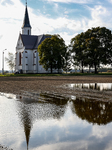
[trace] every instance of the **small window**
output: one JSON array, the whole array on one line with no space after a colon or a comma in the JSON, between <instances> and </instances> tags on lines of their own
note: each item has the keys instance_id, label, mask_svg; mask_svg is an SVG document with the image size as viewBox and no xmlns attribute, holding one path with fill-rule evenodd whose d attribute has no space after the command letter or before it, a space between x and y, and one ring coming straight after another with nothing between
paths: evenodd
<instances>
[{"instance_id":1,"label":"small window","mask_svg":"<svg viewBox=\"0 0 112 150\"><path fill-rule=\"evenodd\" d=\"M35 53L33 53L33 65L35 62Z\"/></svg>"},{"instance_id":2,"label":"small window","mask_svg":"<svg viewBox=\"0 0 112 150\"><path fill-rule=\"evenodd\" d=\"M19 53L19 65L21 65L21 60L22 56L21 58L21 53Z\"/></svg>"}]
</instances>

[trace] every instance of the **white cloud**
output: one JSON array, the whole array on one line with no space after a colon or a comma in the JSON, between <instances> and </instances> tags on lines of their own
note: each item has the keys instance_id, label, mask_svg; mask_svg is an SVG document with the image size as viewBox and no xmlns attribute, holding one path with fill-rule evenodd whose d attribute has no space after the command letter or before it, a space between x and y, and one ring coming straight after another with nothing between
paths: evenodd
<instances>
[{"instance_id":1,"label":"white cloud","mask_svg":"<svg viewBox=\"0 0 112 150\"><path fill-rule=\"evenodd\" d=\"M93 27L100 26L104 26L108 28L109 26L110 28L110 23L108 21L109 17L110 19L110 14L108 10L104 7L100 5L99 5L95 6L95 7L90 9L91 14L92 18L92 19L88 21L88 28Z\"/></svg>"},{"instance_id":2,"label":"white cloud","mask_svg":"<svg viewBox=\"0 0 112 150\"><path fill-rule=\"evenodd\" d=\"M77 33L70 35L66 32L63 32L59 34L61 35L59 36L63 37L63 38L66 42L67 46L68 45L70 44L70 40L78 34L79 33Z\"/></svg>"},{"instance_id":3,"label":"white cloud","mask_svg":"<svg viewBox=\"0 0 112 150\"><path fill-rule=\"evenodd\" d=\"M0 40L3 36L4 35L0 35Z\"/></svg>"},{"instance_id":4,"label":"white cloud","mask_svg":"<svg viewBox=\"0 0 112 150\"><path fill-rule=\"evenodd\" d=\"M110 125L102 126L94 125L92 129L92 135L100 139L107 137L111 131L110 130Z\"/></svg>"},{"instance_id":5,"label":"white cloud","mask_svg":"<svg viewBox=\"0 0 112 150\"><path fill-rule=\"evenodd\" d=\"M83 149L87 149L87 147L88 143L84 140L79 141L77 142L78 141L70 142L71 141L63 142L59 142L55 144L56 143L52 144L52 143L48 145L48 144L43 145L39 147L34 148L33 150L46 150L44 149L49 150L58 150L56 149L60 150L65 149L73 150L73 148L78 149L76 150Z\"/></svg>"},{"instance_id":6,"label":"white cloud","mask_svg":"<svg viewBox=\"0 0 112 150\"><path fill-rule=\"evenodd\" d=\"M0 3L0 4L5 5L9 4L13 5L14 4L12 0L1 0Z\"/></svg>"},{"instance_id":7,"label":"white cloud","mask_svg":"<svg viewBox=\"0 0 112 150\"><path fill-rule=\"evenodd\" d=\"M68 3L82 3L82 4L86 3L90 3L94 0L47 0L45 1L51 2L55 2Z\"/></svg>"},{"instance_id":8,"label":"white cloud","mask_svg":"<svg viewBox=\"0 0 112 150\"><path fill-rule=\"evenodd\" d=\"M106 0L111 3L112 3L112 0Z\"/></svg>"},{"instance_id":9,"label":"white cloud","mask_svg":"<svg viewBox=\"0 0 112 150\"><path fill-rule=\"evenodd\" d=\"M0 36L0 56L1 58L2 56L2 51L5 49L7 49L7 51L5 51L5 56L7 56L7 53L8 51L13 52L15 51L15 48L16 44L20 29L21 23L23 16L24 12L24 7L20 1L18 0L15 1L13 0L8 3L8 1L2 0L0 2L0 28L1 26L0 30L0 34L3 36ZM0 69L1 71L2 65L2 60L0 57ZM14 3L13 4L13 5L10 4ZM20 10L21 7L21 12ZM5 67L6 69L6 64Z\"/></svg>"}]
</instances>

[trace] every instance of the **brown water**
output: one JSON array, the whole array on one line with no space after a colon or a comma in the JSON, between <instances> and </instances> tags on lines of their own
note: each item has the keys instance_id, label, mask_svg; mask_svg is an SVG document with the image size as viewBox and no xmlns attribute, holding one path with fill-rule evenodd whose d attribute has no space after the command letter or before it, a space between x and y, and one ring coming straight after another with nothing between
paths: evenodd
<instances>
[{"instance_id":1,"label":"brown water","mask_svg":"<svg viewBox=\"0 0 112 150\"><path fill-rule=\"evenodd\" d=\"M25 97L8 94L0 93L0 145L7 147L14 150L28 150L26 149L33 150L111 150L112 146L112 103L110 102L95 101L90 99L78 98L75 100L59 97L57 98L53 96L35 94L35 98L31 97Z\"/></svg>"}]
</instances>

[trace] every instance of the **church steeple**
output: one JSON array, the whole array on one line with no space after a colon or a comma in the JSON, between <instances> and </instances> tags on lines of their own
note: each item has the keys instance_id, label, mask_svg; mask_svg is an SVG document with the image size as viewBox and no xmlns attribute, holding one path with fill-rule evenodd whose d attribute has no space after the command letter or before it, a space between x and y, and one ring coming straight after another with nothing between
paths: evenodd
<instances>
[{"instance_id":1,"label":"church steeple","mask_svg":"<svg viewBox=\"0 0 112 150\"><path fill-rule=\"evenodd\" d=\"M26 2L26 6L24 19L22 29L22 34L29 35L31 35L31 27L28 13L27 4L27 0Z\"/></svg>"}]
</instances>

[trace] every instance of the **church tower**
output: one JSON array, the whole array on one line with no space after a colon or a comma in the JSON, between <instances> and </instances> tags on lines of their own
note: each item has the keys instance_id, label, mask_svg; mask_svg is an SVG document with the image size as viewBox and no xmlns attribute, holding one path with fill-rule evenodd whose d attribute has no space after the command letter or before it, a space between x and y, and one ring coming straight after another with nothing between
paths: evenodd
<instances>
[{"instance_id":1,"label":"church tower","mask_svg":"<svg viewBox=\"0 0 112 150\"><path fill-rule=\"evenodd\" d=\"M26 6L24 19L22 29L22 34L25 35L31 35L31 27L29 19L28 11L27 7L27 3L26 1Z\"/></svg>"}]
</instances>

